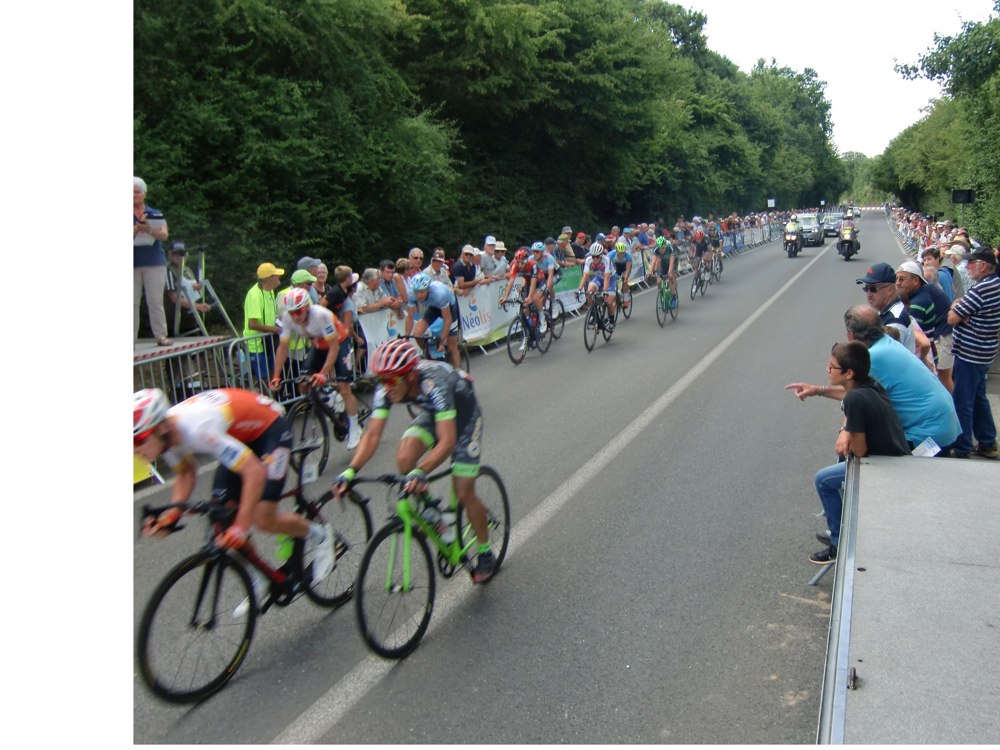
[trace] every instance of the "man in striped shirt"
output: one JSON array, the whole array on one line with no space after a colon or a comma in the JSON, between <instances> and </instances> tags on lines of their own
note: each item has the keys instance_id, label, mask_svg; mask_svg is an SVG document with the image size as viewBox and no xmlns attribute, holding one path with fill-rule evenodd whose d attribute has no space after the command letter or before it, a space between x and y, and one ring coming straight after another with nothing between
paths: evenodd
<instances>
[{"instance_id":1,"label":"man in striped shirt","mask_svg":"<svg viewBox=\"0 0 1000 750\"><path fill-rule=\"evenodd\" d=\"M994 459L999 456L995 423L986 394L986 382L988 370L998 351L998 333L1000 329L1000 278L995 274L996 256L986 248L963 254L962 258L968 261L968 271L972 285L963 297L953 304L948 314L948 323L953 326L955 363L953 375L954 385L953 398L962 431L952 448L954 457L965 458L972 454ZM978 444L973 451L973 435Z\"/></svg>"}]
</instances>

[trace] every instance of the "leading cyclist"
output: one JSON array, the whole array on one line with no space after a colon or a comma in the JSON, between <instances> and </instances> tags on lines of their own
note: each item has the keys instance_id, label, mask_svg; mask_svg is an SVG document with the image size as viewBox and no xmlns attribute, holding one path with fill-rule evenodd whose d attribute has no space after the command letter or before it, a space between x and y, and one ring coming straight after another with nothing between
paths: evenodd
<instances>
[{"instance_id":1,"label":"leading cyclist","mask_svg":"<svg viewBox=\"0 0 1000 750\"><path fill-rule=\"evenodd\" d=\"M604 255L604 245L599 241L595 241L590 247L588 257L585 262L580 284L577 290L586 288L588 301L594 293L603 292L609 311L606 325L608 332L613 332L615 328L614 318L615 314L615 287L614 270L611 263Z\"/></svg>"},{"instance_id":2,"label":"leading cyclist","mask_svg":"<svg viewBox=\"0 0 1000 750\"><path fill-rule=\"evenodd\" d=\"M608 260L613 266L616 280L621 279L623 286L628 285L633 262L633 256L625 241L618 241L608 255ZM628 305L627 299L623 293L623 307Z\"/></svg>"},{"instance_id":3,"label":"leading cyclist","mask_svg":"<svg viewBox=\"0 0 1000 750\"><path fill-rule=\"evenodd\" d=\"M652 256L651 268L647 278L657 277L661 279L665 277L669 280L670 287L673 297L671 307L676 308L678 304L677 293L677 268L678 256L673 244L670 240L668 231L664 230L664 235L657 238L652 251Z\"/></svg>"},{"instance_id":4,"label":"leading cyclist","mask_svg":"<svg viewBox=\"0 0 1000 750\"><path fill-rule=\"evenodd\" d=\"M213 482L213 494L225 492L229 497L240 498L235 521L215 540L219 547L237 549L243 545L252 526L271 534L279 533L306 539L314 556L312 561L313 581L328 577L334 566L333 534L328 526L310 522L297 513L278 512L278 504L284 484L293 436L282 406L262 394L240 389L227 388L205 391L171 407L162 390L153 388L134 393L134 453L150 463L162 457L176 474L170 501L175 504L186 502L192 494L196 479L196 456L206 456L220 461ZM145 536L166 536L183 516L180 508L171 508L147 523L143 531Z\"/></svg>"},{"instance_id":5,"label":"leading cyclist","mask_svg":"<svg viewBox=\"0 0 1000 750\"><path fill-rule=\"evenodd\" d=\"M336 478L332 491L340 497L348 490L353 479L377 450L392 403L412 402L421 407L419 414L404 432L396 453L397 470L406 476L405 492L419 494L428 492L427 476L451 457L453 488L475 531L479 545L477 564L472 576L473 582L479 584L489 582L495 571L495 558L490 548L487 512L475 492L475 479L479 472L483 421L470 376L442 362L421 359L419 349L409 339L394 339L381 344L372 355L371 368L378 382L373 398L373 409L369 424L347 469Z\"/></svg>"}]
</instances>

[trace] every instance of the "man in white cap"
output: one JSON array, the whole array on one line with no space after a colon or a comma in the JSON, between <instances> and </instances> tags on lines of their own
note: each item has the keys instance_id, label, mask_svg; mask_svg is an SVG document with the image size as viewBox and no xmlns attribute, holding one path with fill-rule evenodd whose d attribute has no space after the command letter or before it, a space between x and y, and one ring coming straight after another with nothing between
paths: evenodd
<instances>
[{"instance_id":1,"label":"man in white cap","mask_svg":"<svg viewBox=\"0 0 1000 750\"><path fill-rule=\"evenodd\" d=\"M487 235L484 240L482 251L479 261L479 267L483 274L484 280L484 284L494 280L496 272L496 262L494 258L496 243L496 238L491 235Z\"/></svg>"},{"instance_id":2,"label":"man in white cap","mask_svg":"<svg viewBox=\"0 0 1000 750\"><path fill-rule=\"evenodd\" d=\"M922 268L914 261L905 261L896 271L896 289L899 296L907 306L910 315L930 339L934 362L939 380L950 393L953 389L951 373L954 361L952 354L952 329L947 320L950 302L942 289L935 284L928 284L924 278Z\"/></svg>"},{"instance_id":3,"label":"man in white cap","mask_svg":"<svg viewBox=\"0 0 1000 750\"><path fill-rule=\"evenodd\" d=\"M456 295L463 296L470 294L472 290L479 282L477 278L478 268L475 263L475 256L480 254L480 250L466 243L462 249L459 258L452 267L450 277Z\"/></svg>"}]
</instances>

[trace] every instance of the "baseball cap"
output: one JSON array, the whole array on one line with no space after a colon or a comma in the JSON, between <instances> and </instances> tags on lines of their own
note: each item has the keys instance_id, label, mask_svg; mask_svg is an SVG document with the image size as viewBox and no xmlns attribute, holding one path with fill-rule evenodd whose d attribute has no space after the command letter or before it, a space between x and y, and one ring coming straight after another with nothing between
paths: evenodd
<instances>
[{"instance_id":1,"label":"baseball cap","mask_svg":"<svg viewBox=\"0 0 1000 750\"><path fill-rule=\"evenodd\" d=\"M970 261L980 260L995 266L997 261L994 253L987 249L982 249L971 252L963 253L961 257L965 260Z\"/></svg>"},{"instance_id":2,"label":"baseball cap","mask_svg":"<svg viewBox=\"0 0 1000 750\"><path fill-rule=\"evenodd\" d=\"M606 240L606 235L603 233L599 233L595 236L594 241L599 242Z\"/></svg>"},{"instance_id":3,"label":"baseball cap","mask_svg":"<svg viewBox=\"0 0 1000 750\"><path fill-rule=\"evenodd\" d=\"M291 284L298 284L308 282L314 282L318 279L306 269L298 269L291 275Z\"/></svg>"},{"instance_id":4,"label":"baseball cap","mask_svg":"<svg viewBox=\"0 0 1000 750\"><path fill-rule=\"evenodd\" d=\"M559 235L560 236L556 239L561 242L570 240L570 236L568 234L564 233Z\"/></svg>"},{"instance_id":5,"label":"baseball cap","mask_svg":"<svg viewBox=\"0 0 1000 750\"><path fill-rule=\"evenodd\" d=\"M553 237L549 236L544 239L543 244L546 245L552 245L556 243L556 241Z\"/></svg>"},{"instance_id":6,"label":"baseball cap","mask_svg":"<svg viewBox=\"0 0 1000 750\"><path fill-rule=\"evenodd\" d=\"M320 265L322 261L318 259L312 258L308 256L304 256L298 260L297 265L297 269L308 269L308 268Z\"/></svg>"},{"instance_id":7,"label":"baseball cap","mask_svg":"<svg viewBox=\"0 0 1000 750\"><path fill-rule=\"evenodd\" d=\"M489 235L485 237L484 241L484 245L495 244L496 244L496 239L493 235Z\"/></svg>"},{"instance_id":8,"label":"baseball cap","mask_svg":"<svg viewBox=\"0 0 1000 750\"><path fill-rule=\"evenodd\" d=\"M895 279L896 275L894 270L888 263L877 263L867 269L865 276L856 280L856 284L868 284L895 283Z\"/></svg>"},{"instance_id":9,"label":"baseball cap","mask_svg":"<svg viewBox=\"0 0 1000 750\"><path fill-rule=\"evenodd\" d=\"M469 244L465 244L461 250L461 254L474 254L475 248Z\"/></svg>"},{"instance_id":10,"label":"baseball cap","mask_svg":"<svg viewBox=\"0 0 1000 750\"><path fill-rule=\"evenodd\" d=\"M173 242L170 248L170 252L174 252L182 254L187 254L188 252L186 249L185 243L179 241Z\"/></svg>"},{"instance_id":11,"label":"baseball cap","mask_svg":"<svg viewBox=\"0 0 1000 750\"><path fill-rule=\"evenodd\" d=\"M911 274L917 277L922 282L920 283L925 285L926 281L923 276L921 267L913 261L905 261L898 267L897 272L903 272Z\"/></svg>"},{"instance_id":12,"label":"baseball cap","mask_svg":"<svg viewBox=\"0 0 1000 750\"><path fill-rule=\"evenodd\" d=\"M577 233L576 238L577 240L581 239L585 239L586 235L583 231Z\"/></svg>"},{"instance_id":13,"label":"baseball cap","mask_svg":"<svg viewBox=\"0 0 1000 750\"><path fill-rule=\"evenodd\" d=\"M260 264L257 270L257 279L264 279L273 276L282 276L285 271L276 267L273 263L267 262Z\"/></svg>"}]
</instances>

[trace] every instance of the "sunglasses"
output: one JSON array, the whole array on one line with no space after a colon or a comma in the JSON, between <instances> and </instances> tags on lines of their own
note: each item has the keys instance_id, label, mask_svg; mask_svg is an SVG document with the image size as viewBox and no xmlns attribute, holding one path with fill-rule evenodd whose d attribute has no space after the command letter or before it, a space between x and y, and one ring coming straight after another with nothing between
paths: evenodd
<instances>
[{"instance_id":1,"label":"sunglasses","mask_svg":"<svg viewBox=\"0 0 1000 750\"><path fill-rule=\"evenodd\" d=\"M393 376L380 376L376 378L377 382L385 388L387 389L391 389L397 386L402 379L402 375L397 375Z\"/></svg>"},{"instance_id":2,"label":"sunglasses","mask_svg":"<svg viewBox=\"0 0 1000 750\"><path fill-rule=\"evenodd\" d=\"M862 287L863 292L868 293L875 293L879 291L883 286L890 286L887 284L882 285L866 285Z\"/></svg>"},{"instance_id":3,"label":"sunglasses","mask_svg":"<svg viewBox=\"0 0 1000 750\"><path fill-rule=\"evenodd\" d=\"M137 448L144 444L153 434L155 427L148 430L138 434L134 435L134 448Z\"/></svg>"}]
</instances>

